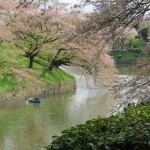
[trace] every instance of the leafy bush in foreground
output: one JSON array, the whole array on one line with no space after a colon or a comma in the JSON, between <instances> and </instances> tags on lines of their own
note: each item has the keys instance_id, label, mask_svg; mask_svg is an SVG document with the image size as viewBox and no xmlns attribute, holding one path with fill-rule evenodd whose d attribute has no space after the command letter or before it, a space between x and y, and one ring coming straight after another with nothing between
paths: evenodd
<instances>
[{"instance_id":1,"label":"leafy bush in foreground","mask_svg":"<svg viewBox=\"0 0 150 150\"><path fill-rule=\"evenodd\" d=\"M47 148L47 150L110 150L146 150L150 149L150 103L146 104L139 105L133 108L123 110L125 111L115 116L112 116L108 118L99 118L91 120L86 122L86 124L78 125L77 126L67 130L63 131L61 136L55 136L52 143Z\"/></svg>"}]
</instances>

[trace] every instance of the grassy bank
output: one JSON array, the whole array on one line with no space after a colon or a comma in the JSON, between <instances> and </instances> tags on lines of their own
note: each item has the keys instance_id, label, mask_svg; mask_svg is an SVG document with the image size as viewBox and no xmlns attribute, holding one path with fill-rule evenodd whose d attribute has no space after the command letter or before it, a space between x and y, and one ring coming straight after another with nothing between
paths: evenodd
<instances>
[{"instance_id":1,"label":"grassy bank","mask_svg":"<svg viewBox=\"0 0 150 150\"><path fill-rule=\"evenodd\" d=\"M49 62L45 61L45 60L38 56L35 59L34 65L32 69L28 69L28 67L29 59L24 56L24 52L15 48L8 44L8 43L5 42L0 45L0 96L1 100L4 100L6 96L7 101L13 97L18 95L18 97L25 97L38 95L51 87L55 88L55 86L59 86L60 89L60 85L65 85L65 83L73 82L75 80L73 76L70 75L64 71L58 68L54 68L51 72L47 69L49 64ZM49 93L53 94L56 92L55 90ZM26 94L21 92L26 91ZM59 92L58 89L57 92Z\"/></svg>"},{"instance_id":2,"label":"grassy bank","mask_svg":"<svg viewBox=\"0 0 150 150\"><path fill-rule=\"evenodd\" d=\"M118 71L118 73L122 75L122 74L125 75L136 75L141 71L139 66L139 68L136 67L136 63L139 61L150 61L150 55L145 55L140 52L141 53L134 51L127 51L127 50L125 51L121 50L123 51L119 50L121 51L114 51L110 52L110 56L114 59L116 63L116 67Z\"/></svg>"},{"instance_id":3,"label":"grassy bank","mask_svg":"<svg viewBox=\"0 0 150 150\"><path fill-rule=\"evenodd\" d=\"M118 71L119 75L137 75L138 74L140 70L138 68L131 66L125 66L117 65L116 67Z\"/></svg>"},{"instance_id":4,"label":"grassy bank","mask_svg":"<svg viewBox=\"0 0 150 150\"><path fill-rule=\"evenodd\" d=\"M87 121L86 124L79 125L70 129L63 131L61 136L56 136L50 146L47 147L47 150L67 150L65 149L74 150L99 150L97 149L104 150L128 150L126 149L135 150L148 150L150 147L150 122L149 124L150 116L150 103L144 103L146 104L141 104L133 108L128 108L124 110L125 111L115 116L112 116L108 118L99 118Z\"/></svg>"}]
</instances>

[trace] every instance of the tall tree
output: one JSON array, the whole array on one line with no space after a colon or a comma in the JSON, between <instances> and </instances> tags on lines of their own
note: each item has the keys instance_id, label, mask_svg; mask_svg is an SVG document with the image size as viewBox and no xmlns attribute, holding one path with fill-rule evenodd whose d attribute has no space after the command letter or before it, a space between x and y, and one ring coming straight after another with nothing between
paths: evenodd
<instances>
[{"instance_id":1,"label":"tall tree","mask_svg":"<svg viewBox=\"0 0 150 150\"><path fill-rule=\"evenodd\" d=\"M94 62L99 62L100 64L104 64L100 61L105 57L100 57L104 54L107 55L107 51L111 50L113 46L112 44L114 39L120 37L121 34L125 31L128 26L130 27L144 19L145 15L149 12L150 8L150 0L128 0L130 1L124 0L107 0L109 1L103 0L81 0L81 1L83 5L90 4L94 5L95 7L95 12L94 12L90 14L80 22L77 27L77 33L79 33L74 36L74 38L80 38L83 40L82 43L89 45L93 38L94 36L98 40L100 45L93 56L91 54L92 59L89 60L94 60ZM125 100L128 101L136 97L138 100L147 99L150 97L149 93L149 85L150 81L149 76L149 62L141 61L137 64L138 69L139 68L140 68L140 72L138 76L136 78L132 78L132 80L130 80L124 79L128 82L123 83L123 85L119 83L119 88L117 85L117 89L121 90L122 95ZM104 68L107 68L109 71L109 67L105 67L105 65L99 65L101 66L94 65L96 69L94 70L100 71ZM102 38L98 39L96 36L99 32ZM92 43L93 48L94 47L98 44L96 43ZM96 78L100 77L98 73L96 73ZM129 89L131 90L124 90L124 88ZM107 57L106 61L110 60ZM102 43L105 43L103 47ZM148 20L148 17L145 19ZM107 44L107 49L106 47Z\"/></svg>"},{"instance_id":2,"label":"tall tree","mask_svg":"<svg viewBox=\"0 0 150 150\"><path fill-rule=\"evenodd\" d=\"M14 32L16 36L16 45L25 51L25 56L29 58L29 68L31 68L33 67L33 63L35 56L37 56L41 51L45 49L50 50L51 47L50 47L52 43L59 39L59 30L60 30L58 25L56 21L55 23L54 21L50 16L39 14L33 14L35 15L22 16L16 19L15 21L12 25L14 29ZM17 22L21 23L18 26Z\"/></svg>"}]
</instances>

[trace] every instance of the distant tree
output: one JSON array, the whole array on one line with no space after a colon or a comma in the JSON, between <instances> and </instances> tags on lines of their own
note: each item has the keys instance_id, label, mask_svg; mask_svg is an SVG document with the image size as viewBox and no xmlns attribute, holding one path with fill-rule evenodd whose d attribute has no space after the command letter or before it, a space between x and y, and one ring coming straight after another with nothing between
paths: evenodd
<instances>
[{"instance_id":1,"label":"distant tree","mask_svg":"<svg viewBox=\"0 0 150 150\"><path fill-rule=\"evenodd\" d=\"M118 34L117 36L116 34L112 40L113 44L112 50L122 50L124 51L128 49L129 48L131 49L133 46L134 45L132 41L138 36L138 32L133 28L131 27L127 27L123 32Z\"/></svg>"},{"instance_id":2,"label":"distant tree","mask_svg":"<svg viewBox=\"0 0 150 150\"><path fill-rule=\"evenodd\" d=\"M124 47L125 46L128 51L130 51L140 53L146 45L146 42L142 39L144 38L131 38L133 39L129 38L125 41Z\"/></svg>"},{"instance_id":3,"label":"distant tree","mask_svg":"<svg viewBox=\"0 0 150 150\"><path fill-rule=\"evenodd\" d=\"M139 22L143 20L146 13L148 13L150 9L150 0L128 0L130 1L124 0L107 0L109 1L101 0L81 0L85 6L85 4L90 4L95 5L96 8L105 8L100 12L98 14L96 10L94 13L89 14L87 18L81 22L80 27L78 24L78 33L80 33L80 37L84 37L85 41L90 41L91 37L97 35L98 32L101 33L102 39L98 39L100 44L103 38L103 41L105 38L105 44L106 42L109 46L111 50L112 49L112 45L114 38L118 37L124 32L126 28L134 25L134 24ZM127 81L127 82L123 84L119 84L118 91L119 89L122 93L123 98L129 101L136 97L138 100L147 99L150 97L149 92L149 68L149 63L144 63L144 67L140 67L138 66L140 65L134 66L141 70L137 77ZM100 57L104 51L99 49L96 54L97 55L91 56L94 58L91 60L96 60L101 63L101 57ZM140 42L136 39L134 44L139 47ZM124 88L128 89L132 89L130 90L124 90ZM145 36L145 32L144 30L144 34ZM103 47L100 48L103 49ZM107 52L106 49L105 52ZM103 68L103 66L100 67ZM93 59L96 58L98 59Z\"/></svg>"},{"instance_id":4,"label":"distant tree","mask_svg":"<svg viewBox=\"0 0 150 150\"><path fill-rule=\"evenodd\" d=\"M140 32L141 37L147 42L148 42L148 27L141 29Z\"/></svg>"},{"instance_id":5,"label":"distant tree","mask_svg":"<svg viewBox=\"0 0 150 150\"><path fill-rule=\"evenodd\" d=\"M89 18L85 21L84 22L81 33L82 33L90 31L97 31L101 30L102 33L103 31L104 36L108 35L107 37L109 41L115 37L115 36L119 36L126 28L126 27L135 25L136 24L143 19L144 16L146 12L148 12L150 9L150 1L148 0L138 0L140 1L134 0L127 1L125 0L120 1L118 0L81 0L84 5L87 4L91 4L95 6L95 8L101 8L102 11L98 13L96 11L90 15L89 14Z\"/></svg>"},{"instance_id":6,"label":"distant tree","mask_svg":"<svg viewBox=\"0 0 150 150\"><path fill-rule=\"evenodd\" d=\"M80 4L87 5L85 4L90 4L95 5L96 8L101 8L102 11L98 13L96 11L93 13L85 15L80 21L76 23L76 31L72 36L70 39L76 43L78 43L78 47L80 48L79 54L81 57L83 56L86 61L88 65L87 64L86 68L88 67L92 74L92 75L97 82L101 80L107 79L111 77L110 73L111 75L117 71L115 71L113 61L108 54L108 52L114 48L115 48L113 43L117 41L117 46L122 47L122 42L124 42L124 38L120 39L121 35L130 24L134 22L134 23L138 21L143 18L144 14L149 10L149 2L145 1L128 1L122 0L124 1L112 0L108 1L102 0L98 1L92 0L81 0ZM84 53L84 57L82 54Z\"/></svg>"}]
</instances>

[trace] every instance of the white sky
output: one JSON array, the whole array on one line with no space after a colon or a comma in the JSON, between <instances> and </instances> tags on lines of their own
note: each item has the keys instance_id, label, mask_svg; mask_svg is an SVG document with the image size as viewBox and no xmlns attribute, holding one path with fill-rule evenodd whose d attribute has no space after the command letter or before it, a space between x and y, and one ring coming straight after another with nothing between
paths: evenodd
<instances>
[{"instance_id":1,"label":"white sky","mask_svg":"<svg viewBox=\"0 0 150 150\"><path fill-rule=\"evenodd\" d=\"M66 3L70 3L72 5L77 3L81 1L79 0L57 0L60 2ZM93 6L91 5L89 5L85 7L84 10L86 12L92 12L93 10Z\"/></svg>"},{"instance_id":2,"label":"white sky","mask_svg":"<svg viewBox=\"0 0 150 150\"><path fill-rule=\"evenodd\" d=\"M70 3L78 3L76 2L80 0L78 0L58 0L59 2Z\"/></svg>"}]
</instances>

